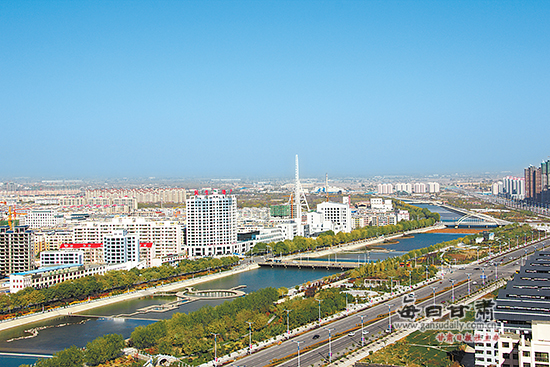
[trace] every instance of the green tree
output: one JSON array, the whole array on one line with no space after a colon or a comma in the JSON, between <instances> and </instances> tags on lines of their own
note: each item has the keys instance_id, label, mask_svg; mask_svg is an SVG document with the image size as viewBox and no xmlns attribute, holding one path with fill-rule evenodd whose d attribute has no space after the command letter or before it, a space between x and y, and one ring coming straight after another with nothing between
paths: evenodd
<instances>
[{"instance_id":1,"label":"green tree","mask_svg":"<svg viewBox=\"0 0 550 367\"><path fill-rule=\"evenodd\" d=\"M94 366L111 360L119 356L124 345L124 340L122 336L118 334L110 334L97 338L86 344L85 360L88 365Z\"/></svg>"}]
</instances>

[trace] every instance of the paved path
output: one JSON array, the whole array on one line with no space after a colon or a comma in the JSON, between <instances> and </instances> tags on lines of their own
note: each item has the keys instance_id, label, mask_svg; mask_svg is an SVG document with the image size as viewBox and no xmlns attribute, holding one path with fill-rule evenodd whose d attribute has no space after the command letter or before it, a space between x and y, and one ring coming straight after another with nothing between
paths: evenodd
<instances>
[{"instance_id":1,"label":"paved path","mask_svg":"<svg viewBox=\"0 0 550 367\"><path fill-rule=\"evenodd\" d=\"M191 286L232 275L258 268L257 263L245 266L240 266L231 270L216 273L196 278L169 284L131 292L109 297L59 308L43 312L36 313L26 316L0 322L0 331L27 324L46 320L58 317L84 312L96 308L120 302L151 295L157 292L168 292Z\"/></svg>"}]
</instances>

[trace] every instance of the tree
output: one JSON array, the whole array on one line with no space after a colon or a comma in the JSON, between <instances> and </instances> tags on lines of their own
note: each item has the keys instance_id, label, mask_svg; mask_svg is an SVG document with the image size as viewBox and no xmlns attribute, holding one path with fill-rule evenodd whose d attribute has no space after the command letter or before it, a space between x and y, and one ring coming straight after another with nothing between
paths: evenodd
<instances>
[{"instance_id":1,"label":"tree","mask_svg":"<svg viewBox=\"0 0 550 367\"><path fill-rule=\"evenodd\" d=\"M124 340L122 336L118 334L109 334L98 338L86 344L85 362L89 365L95 366L113 359L119 356L124 345Z\"/></svg>"}]
</instances>

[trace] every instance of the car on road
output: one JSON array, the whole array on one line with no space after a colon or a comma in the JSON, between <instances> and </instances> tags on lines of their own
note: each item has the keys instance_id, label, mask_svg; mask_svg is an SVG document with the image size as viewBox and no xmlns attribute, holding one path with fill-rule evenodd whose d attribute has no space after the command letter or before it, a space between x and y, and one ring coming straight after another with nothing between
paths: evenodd
<instances>
[{"instance_id":1,"label":"car on road","mask_svg":"<svg viewBox=\"0 0 550 367\"><path fill-rule=\"evenodd\" d=\"M480 270L480 268L478 267L476 267L472 270Z\"/></svg>"},{"instance_id":2,"label":"car on road","mask_svg":"<svg viewBox=\"0 0 550 367\"><path fill-rule=\"evenodd\" d=\"M368 334L370 332L366 330L365 330L361 333L364 335Z\"/></svg>"},{"instance_id":3,"label":"car on road","mask_svg":"<svg viewBox=\"0 0 550 367\"><path fill-rule=\"evenodd\" d=\"M315 334L312 338L314 340L319 338L321 336L319 334Z\"/></svg>"},{"instance_id":4,"label":"car on road","mask_svg":"<svg viewBox=\"0 0 550 367\"><path fill-rule=\"evenodd\" d=\"M355 335L355 331L351 331L353 332L348 333L348 337L349 336L351 337Z\"/></svg>"},{"instance_id":5,"label":"car on road","mask_svg":"<svg viewBox=\"0 0 550 367\"><path fill-rule=\"evenodd\" d=\"M474 286L476 283L477 285L477 281L473 281Z\"/></svg>"}]
</instances>

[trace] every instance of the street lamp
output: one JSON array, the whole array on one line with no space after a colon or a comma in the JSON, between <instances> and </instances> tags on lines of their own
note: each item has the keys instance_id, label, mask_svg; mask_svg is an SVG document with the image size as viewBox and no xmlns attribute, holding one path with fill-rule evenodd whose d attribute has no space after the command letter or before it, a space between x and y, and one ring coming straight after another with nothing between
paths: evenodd
<instances>
[{"instance_id":1,"label":"street lamp","mask_svg":"<svg viewBox=\"0 0 550 367\"><path fill-rule=\"evenodd\" d=\"M433 292L433 306L437 305L436 304L435 301L436 303L436 287L431 287Z\"/></svg>"},{"instance_id":2,"label":"street lamp","mask_svg":"<svg viewBox=\"0 0 550 367\"><path fill-rule=\"evenodd\" d=\"M214 365L217 365L217 336L221 334L213 333L209 333L213 335L214 335L215 339L215 343L214 347L215 357L214 361L215 361Z\"/></svg>"},{"instance_id":3,"label":"street lamp","mask_svg":"<svg viewBox=\"0 0 550 367\"><path fill-rule=\"evenodd\" d=\"M318 303L318 313L319 311L318 322L320 325L321 321L321 305L322 299L317 299Z\"/></svg>"},{"instance_id":4,"label":"street lamp","mask_svg":"<svg viewBox=\"0 0 550 367\"><path fill-rule=\"evenodd\" d=\"M297 341L293 340L293 342L297 344L298 350L298 367L300 367L300 343L304 342L302 341Z\"/></svg>"},{"instance_id":5,"label":"street lamp","mask_svg":"<svg viewBox=\"0 0 550 367\"><path fill-rule=\"evenodd\" d=\"M363 348L364 344L364 316L360 316L361 320L361 345Z\"/></svg>"},{"instance_id":6,"label":"street lamp","mask_svg":"<svg viewBox=\"0 0 550 367\"><path fill-rule=\"evenodd\" d=\"M485 283L485 272L483 267L482 269L482 284L484 287Z\"/></svg>"},{"instance_id":7,"label":"street lamp","mask_svg":"<svg viewBox=\"0 0 550 367\"><path fill-rule=\"evenodd\" d=\"M388 326L389 324L388 329L390 334L392 332L391 315L391 308L393 305L394 304L389 304L388 307L389 310L388 315L389 319L388 317L388 323L389 321Z\"/></svg>"},{"instance_id":8,"label":"street lamp","mask_svg":"<svg viewBox=\"0 0 550 367\"><path fill-rule=\"evenodd\" d=\"M495 263L495 271L496 269L495 276L495 280L498 280L498 263Z\"/></svg>"},{"instance_id":9,"label":"street lamp","mask_svg":"<svg viewBox=\"0 0 550 367\"><path fill-rule=\"evenodd\" d=\"M247 324L248 322L249 328L249 354L252 354L251 349L251 325L255 322L246 321Z\"/></svg>"},{"instance_id":10,"label":"street lamp","mask_svg":"<svg viewBox=\"0 0 550 367\"><path fill-rule=\"evenodd\" d=\"M454 288L454 284L455 280L454 279L450 279L452 286L452 303L456 302L455 301Z\"/></svg>"},{"instance_id":11,"label":"street lamp","mask_svg":"<svg viewBox=\"0 0 550 367\"><path fill-rule=\"evenodd\" d=\"M427 265L425 270L426 272L426 284L428 282L429 270L428 272L428 267Z\"/></svg>"},{"instance_id":12,"label":"street lamp","mask_svg":"<svg viewBox=\"0 0 550 367\"><path fill-rule=\"evenodd\" d=\"M390 296L393 296L393 280L394 276L390 276L389 279L390 277Z\"/></svg>"},{"instance_id":13,"label":"street lamp","mask_svg":"<svg viewBox=\"0 0 550 367\"><path fill-rule=\"evenodd\" d=\"M288 310L286 309L283 311L287 312L287 337L291 336L290 335L289 330L289 313L293 310Z\"/></svg>"},{"instance_id":14,"label":"street lamp","mask_svg":"<svg viewBox=\"0 0 550 367\"><path fill-rule=\"evenodd\" d=\"M468 294L469 296L471 292L470 285L470 279L471 273L466 273L466 274L468 277Z\"/></svg>"},{"instance_id":15,"label":"street lamp","mask_svg":"<svg viewBox=\"0 0 550 367\"><path fill-rule=\"evenodd\" d=\"M329 334L329 345L328 343L329 349L329 363L333 362L332 361L332 357L331 342L331 331L335 329L332 328L325 328L325 330L327 330Z\"/></svg>"},{"instance_id":16,"label":"street lamp","mask_svg":"<svg viewBox=\"0 0 550 367\"><path fill-rule=\"evenodd\" d=\"M410 277L409 282L409 288L412 289L412 271L409 271L409 279Z\"/></svg>"}]
</instances>

